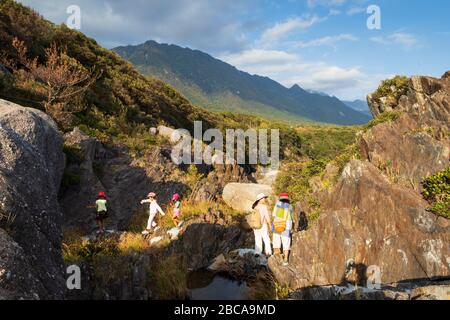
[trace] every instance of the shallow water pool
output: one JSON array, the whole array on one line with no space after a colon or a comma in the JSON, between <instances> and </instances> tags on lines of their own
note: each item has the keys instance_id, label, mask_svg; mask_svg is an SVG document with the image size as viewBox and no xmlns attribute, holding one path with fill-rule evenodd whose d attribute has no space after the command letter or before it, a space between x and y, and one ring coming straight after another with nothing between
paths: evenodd
<instances>
[{"instance_id":1,"label":"shallow water pool","mask_svg":"<svg viewBox=\"0 0 450 320\"><path fill-rule=\"evenodd\" d=\"M246 300L246 293L248 289L246 283L229 279L223 276L214 274L206 270L192 271L188 276L188 286L190 299L195 300Z\"/></svg>"}]
</instances>

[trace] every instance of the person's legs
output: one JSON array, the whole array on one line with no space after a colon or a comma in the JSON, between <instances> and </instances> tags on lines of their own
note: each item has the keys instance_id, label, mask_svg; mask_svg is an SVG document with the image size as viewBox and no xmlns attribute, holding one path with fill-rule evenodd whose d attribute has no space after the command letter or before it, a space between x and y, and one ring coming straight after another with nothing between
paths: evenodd
<instances>
[{"instance_id":1,"label":"person's legs","mask_svg":"<svg viewBox=\"0 0 450 320\"><path fill-rule=\"evenodd\" d=\"M266 224L261 231L262 235L262 239L264 242L264 247L266 256L268 256L272 255L272 251L270 238L267 226Z\"/></svg>"},{"instance_id":2,"label":"person's legs","mask_svg":"<svg viewBox=\"0 0 450 320\"><path fill-rule=\"evenodd\" d=\"M274 251L274 254L277 255L281 254L281 235L277 233L273 233L272 243Z\"/></svg>"},{"instance_id":3,"label":"person's legs","mask_svg":"<svg viewBox=\"0 0 450 320\"><path fill-rule=\"evenodd\" d=\"M283 246L284 260L285 263L288 263L289 259L290 248L291 244L291 238L290 233L289 231L285 231L281 237L282 245Z\"/></svg>"},{"instance_id":4,"label":"person's legs","mask_svg":"<svg viewBox=\"0 0 450 320\"><path fill-rule=\"evenodd\" d=\"M149 230L151 230L154 225L155 225L153 220L154 220L156 214L150 214L147 225L146 229Z\"/></svg>"},{"instance_id":5,"label":"person's legs","mask_svg":"<svg viewBox=\"0 0 450 320\"><path fill-rule=\"evenodd\" d=\"M261 254L262 252L262 238L261 229L254 229L255 243L255 250L257 254Z\"/></svg>"}]
</instances>

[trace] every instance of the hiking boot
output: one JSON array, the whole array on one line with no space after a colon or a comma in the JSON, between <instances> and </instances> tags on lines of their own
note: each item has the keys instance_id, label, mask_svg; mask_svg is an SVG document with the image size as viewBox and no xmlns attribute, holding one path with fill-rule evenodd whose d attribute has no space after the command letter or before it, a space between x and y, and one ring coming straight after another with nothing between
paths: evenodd
<instances>
[{"instance_id":1,"label":"hiking boot","mask_svg":"<svg viewBox=\"0 0 450 320\"><path fill-rule=\"evenodd\" d=\"M150 234L150 230L146 229L147 230L142 231L142 235L146 235Z\"/></svg>"}]
</instances>

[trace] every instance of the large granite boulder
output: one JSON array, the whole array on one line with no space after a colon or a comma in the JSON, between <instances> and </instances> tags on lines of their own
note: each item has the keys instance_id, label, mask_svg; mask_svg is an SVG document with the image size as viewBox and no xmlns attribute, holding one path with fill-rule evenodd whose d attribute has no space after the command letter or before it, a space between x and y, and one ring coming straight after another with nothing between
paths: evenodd
<instances>
[{"instance_id":1,"label":"large granite boulder","mask_svg":"<svg viewBox=\"0 0 450 320\"><path fill-rule=\"evenodd\" d=\"M24 108L4 100L0 100L0 292L4 292L7 299L55 299L64 297L65 287L63 264L60 245L62 236L61 228L62 216L57 196L64 169L64 155L62 151L63 141L54 122L44 113L34 109Z\"/></svg>"},{"instance_id":2,"label":"large granite boulder","mask_svg":"<svg viewBox=\"0 0 450 320\"><path fill-rule=\"evenodd\" d=\"M258 194L264 193L269 197L272 193L272 187L269 185L258 184L252 183L229 183L224 187L222 196L227 205L238 211L243 212L248 212L252 210L252 206Z\"/></svg>"}]
</instances>

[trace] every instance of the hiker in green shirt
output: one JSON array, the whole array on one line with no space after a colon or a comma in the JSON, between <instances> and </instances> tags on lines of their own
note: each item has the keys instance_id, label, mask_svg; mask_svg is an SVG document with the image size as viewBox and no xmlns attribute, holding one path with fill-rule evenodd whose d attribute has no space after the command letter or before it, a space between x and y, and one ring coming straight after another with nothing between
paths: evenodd
<instances>
[{"instance_id":1,"label":"hiker in green shirt","mask_svg":"<svg viewBox=\"0 0 450 320\"><path fill-rule=\"evenodd\" d=\"M107 217L107 203L106 196L105 192L99 192L98 195L97 199L95 203L96 209L96 220L97 224L99 227L99 233L104 233L105 229L104 228L104 222Z\"/></svg>"}]
</instances>

